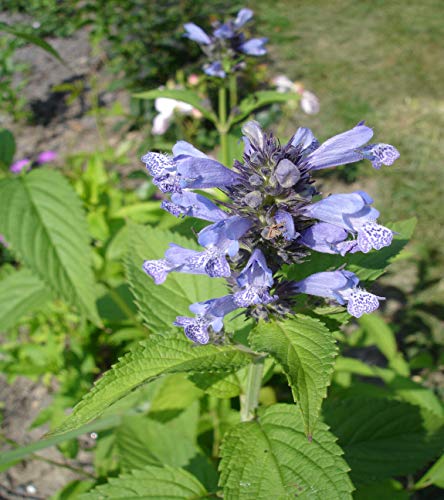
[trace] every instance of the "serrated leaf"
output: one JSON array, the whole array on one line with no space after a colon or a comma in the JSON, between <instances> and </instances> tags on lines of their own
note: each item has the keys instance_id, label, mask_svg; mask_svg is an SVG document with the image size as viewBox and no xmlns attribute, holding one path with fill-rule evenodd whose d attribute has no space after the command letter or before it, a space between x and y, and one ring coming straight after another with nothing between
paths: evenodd
<instances>
[{"instance_id":1,"label":"serrated leaf","mask_svg":"<svg viewBox=\"0 0 444 500\"><path fill-rule=\"evenodd\" d=\"M88 232L80 201L67 181L59 172L45 169L37 169L24 176L3 180L0 184L0 231L31 270L58 295L77 307L95 322L100 323L95 304L95 284L91 264Z\"/></svg>"},{"instance_id":2,"label":"serrated leaf","mask_svg":"<svg viewBox=\"0 0 444 500\"><path fill-rule=\"evenodd\" d=\"M0 129L0 166L5 166L6 168L10 166L12 162L16 149L16 145L14 136L9 130L5 129Z\"/></svg>"},{"instance_id":3,"label":"serrated leaf","mask_svg":"<svg viewBox=\"0 0 444 500\"><path fill-rule=\"evenodd\" d=\"M345 265L346 270L356 273L360 280L367 281L373 281L383 274L386 268L400 253L408 242L412 235L417 222L417 218L413 218L395 223L385 225L396 232L392 243L389 247L385 247L378 251L374 250L366 254L359 252L352 254L348 254L344 257L336 255L325 254L318 252L313 252L308 261L303 266L299 265L294 265L288 266L285 270L285 274L289 279L300 280L314 273L338 268Z\"/></svg>"},{"instance_id":4,"label":"serrated leaf","mask_svg":"<svg viewBox=\"0 0 444 500\"><path fill-rule=\"evenodd\" d=\"M240 102L235 114L229 117L229 122L230 126L240 122L246 118L255 111L265 106L277 103L285 103L291 100L295 100L296 101L300 99L300 95L295 93L283 93L275 91L261 91L251 94Z\"/></svg>"},{"instance_id":5,"label":"serrated leaf","mask_svg":"<svg viewBox=\"0 0 444 500\"><path fill-rule=\"evenodd\" d=\"M199 95L194 92L189 90L171 89L156 89L139 93L133 95L133 98L153 100L160 97L174 99L189 104L201 112L203 116L214 123L217 123L217 118L213 111L207 108L199 96Z\"/></svg>"},{"instance_id":6,"label":"serrated leaf","mask_svg":"<svg viewBox=\"0 0 444 500\"><path fill-rule=\"evenodd\" d=\"M104 410L136 388L163 374L185 372L192 373L204 371L209 372L226 371L230 370L235 371L249 363L251 356L231 346L218 346L212 345L196 346L183 336L182 332L172 332L165 335L153 334L145 341L140 343L138 347L124 357L98 380L92 389L74 409L72 413L61 426L53 434L58 434L70 431L100 416Z\"/></svg>"},{"instance_id":7,"label":"serrated leaf","mask_svg":"<svg viewBox=\"0 0 444 500\"><path fill-rule=\"evenodd\" d=\"M311 443L306 437L301 415L293 405L278 404L270 407L255 421L242 423L236 426L225 435L222 446L222 459L220 465L220 484L224 489L224 498L240 500L247 499L266 499L270 498L287 499L297 498L316 500L342 500L351 499L352 485L347 474L349 467L341 456L343 452L335 442L335 436L328 431L328 427L323 422L318 422Z\"/></svg>"},{"instance_id":8,"label":"serrated leaf","mask_svg":"<svg viewBox=\"0 0 444 500\"><path fill-rule=\"evenodd\" d=\"M331 378L337 349L332 333L319 321L310 317L299 315L283 321L261 322L250 334L249 338L253 349L268 353L282 366L292 390L294 398L300 408L306 433L311 435L319 416L322 400L326 395L326 390Z\"/></svg>"},{"instance_id":9,"label":"serrated leaf","mask_svg":"<svg viewBox=\"0 0 444 500\"><path fill-rule=\"evenodd\" d=\"M191 240L167 231L130 224L129 229L129 250L126 262L127 276L139 310L146 324L155 331L170 329L177 315L189 315L189 307L192 303L222 296L227 294L227 290L222 279L211 278L204 275L193 275L181 273L171 273L162 285L156 285L151 278L142 270L143 261L162 258L170 242L194 249L198 248L197 244Z\"/></svg>"},{"instance_id":10,"label":"serrated leaf","mask_svg":"<svg viewBox=\"0 0 444 500\"><path fill-rule=\"evenodd\" d=\"M441 418L441 428L429 433L428 426L424 419L424 410L407 403L387 399L371 398L354 398L333 402L327 401L324 411L325 420L332 429L345 453L345 458L351 469L352 480L357 483L369 483L394 476L410 474L418 470L442 451L444 444L443 427Z\"/></svg>"},{"instance_id":11,"label":"serrated leaf","mask_svg":"<svg viewBox=\"0 0 444 500\"><path fill-rule=\"evenodd\" d=\"M202 484L194 477L189 473L182 469L167 466L163 467L149 466L142 470L135 470L128 474L124 474L116 478L110 478L107 484L98 486L92 491L79 497L79 500L99 500L123 498L127 500L140 499L171 500L197 500L201 498L208 498L208 493Z\"/></svg>"},{"instance_id":12,"label":"serrated leaf","mask_svg":"<svg viewBox=\"0 0 444 500\"><path fill-rule=\"evenodd\" d=\"M0 281L0 331L5 331L14 326L23 316L41 308L51 297L50 290L41 280L26 269L22 269L9 275L4 279Z\"/></svg>"}]
</instances>

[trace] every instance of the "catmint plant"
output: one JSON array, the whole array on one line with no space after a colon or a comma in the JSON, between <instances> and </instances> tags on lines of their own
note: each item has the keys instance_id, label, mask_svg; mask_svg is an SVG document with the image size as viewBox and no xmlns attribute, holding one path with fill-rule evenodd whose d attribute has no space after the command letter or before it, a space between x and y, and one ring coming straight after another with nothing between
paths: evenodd
<instances>
[{"instance_id":1,"label":"catmint plant","mask_svg":"<svg viewBox=\"0 0 444 500\"><path fill-rule=\"evenodd\" d=\"M395 147L383 143L368 144L374 133L363 121L352 129L337 135L320 144L308 128L300 128L284 146L270 133L264 132L256 121L251 121L242 126L244 149L242 161L235 161L231 170L184 141L179 141L173 148L173 156L150 152L142 158L156 186L171 197L163 201L162 208L177 217L189 216L212 222L197 234L201 251L187 249L172 243L162 259L144 261L143 269L158 284L163 283L171 272L197 274L226 279L229 294L221 297L209 297L206 301L193 304L189 308L195 317L178 316L174 324L183 328L186 336L195 343L226 342L223 333L223 318L237 309L258 321L295 314L293 301L298 294L315 295L346 306L349 314L358 318L377 309L382 299L359 286L359 279L354 273L343 269L317 273L297 282L286 280L279 272L284 264L303 265L313 251L341 255L378 250L391 244L394 232L378 223L379 212L372 207L373 199L362 190L346 194L334 194L321 199L315 183L316 171L367 159L377 170L383 165L391 165L400 156ZM195 191L218 188L230 201L214 201Z\"/></svg>"},{"instance_id":2,"label":"catmint plant","mask_svg":"<svg viewBox=\"0 0 444 500\"><path fill-rule=\"evenodd\" d=\"M240 69L243 65L243 59L245 55L252 56L261 56L267 53L265 46L268 40L267 38L253 38L247 39L243 31L244 27L253 17L253 11L244 7L238 13L235 19L231 19L224 23L216 22L211 35L209 35L201 28L193 23L186 23L184 26L186 37L198 43L208 60L203 67L204 72L209 76L221 78L225 78L229 74Z\"/></svg>"}]
</instances>

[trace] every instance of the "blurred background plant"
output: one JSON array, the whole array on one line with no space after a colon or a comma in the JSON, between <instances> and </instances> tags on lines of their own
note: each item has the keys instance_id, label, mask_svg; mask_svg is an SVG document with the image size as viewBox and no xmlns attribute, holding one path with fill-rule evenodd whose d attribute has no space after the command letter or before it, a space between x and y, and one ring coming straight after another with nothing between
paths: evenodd
<instances>
[{"instance_id":1,"label":"blurred background plant","mask_svg":"<svg viewBox=\"0 0 444 500\"><path fill-rule=\"evenodd\" d=\"M59 43L85 33L95 61L86 74L67 74L50 85L50 99L57 95L64 105L43 123L36 120L49 101L43 100L40 108L30 107L27 89L34 67L16 55L30 47L25 39L0 30L0 113L7 117L7 129L0 130L0 178L16 185L41 181L62 185L73 201L68 211L86 220L85 256L90 248L96 313L82 314L76 299L52 281L49 285L29 272L39 260L0 234L0 328L2 340L0 367L9 384L24 384L22 376L43 387L52 399L46 406L40 402L27 416L19 399L5 409L3 437L10 445L16 436L17 446L30 441L23 428L33 427L33 440L43 434L42 423L57 428L66 413L90 387L95 379L151 332L143 324L128 284L128 229L137 224L156 228L156 235L163 231L165 242L152 241L152 246L166 245L172 231L179 237L201 228L160 211L159 195L136 158L148 150L168 151L177 139L184 139L215 155L220 154L218 132L200 110L178 98L193 94L207 111L218 112L218 82L201 74L202 55L198 45L184 37L183 23L193 22L210 33L214 22L236 16L241 3L192 1L147 2L142 0L106 1L0 0L1 20L21 33ZM348 128L365 118L380 136L401 150L401 161L377 179L373 171L358 164L323 174L323 192L367 188L387 221L419 217L411 244L397 257L376 290L389 298L381 314L349 325L339 334L341 350L330 393L332 401L363 395L412 403L438 413L444 388L444 298L441 201L443 194L443 119L442 82L444 67L440 62L444 29L439 14L442 6L438 0L409 4L403 2L301 1L277 0L271 10L268 2L260 0L248 3L256 15L253 34L269 37L270 56L249 62L238 82L238 102L246 99L245 118L254 112L257 120L281 137L289 137L299 125L313 128L321 139ZM223 433L239 418L235 400L241 385L235 377L213 389L174 374L149 385L122 401L117 419L100 421L88 440L56 440L63 455L49 458L74 475L62 477L61 484L74 480L56 498L74 498L94 483L147 464L185 465L213 492L217 478L214 462ZM356 498L434 498L443 484L442 473L423 477L434 458L427 455L407 471L395 466L385 475L373 470L381 485L360 483ZM261 394L262 405L293 401L280 368L270 367ZM39 482L39 471L34 462L27 474L17 465L4 483L20 494L28 476L43 499L56 491L53 485ZM41 151L54 149L59 156L55 163L14 174L8 170L18 161L28 158L33 162ZM388 460L401 443L411 441L415 430L406 425L398 440L388 433L381 442L380 460ZM278 104L266 101L259 106L252 93L283 90ZM234 122L229 137L229 158L239 154L239 124ZM3 461L5 468L32 453L32 460L40 460L38 446ZM81 139L70 141L57 128L57 119ZM188 425L200 452L176 429ZM147 450L142 439L149 423L152 427L151 447ZM172 435L171 449L154 437ZM31 133L40 134L36 147L27 145ZM7 207L21 222L23 214L18 207ZM75 66L72 50L64 58L66 65ZM174 452L176 442L187 452L177 458ZM27 385L12 385L11 392L26 391ZM93 450L93 459L82 456L82 450ZM144 92L146 99L131 97Z\"/></svg>"}]
</instances>

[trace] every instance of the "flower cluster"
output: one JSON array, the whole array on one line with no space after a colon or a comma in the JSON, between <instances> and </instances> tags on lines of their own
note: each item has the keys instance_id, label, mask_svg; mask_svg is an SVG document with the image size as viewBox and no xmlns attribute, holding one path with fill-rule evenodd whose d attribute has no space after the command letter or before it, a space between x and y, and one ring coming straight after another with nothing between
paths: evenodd
<instances>
[{"instance_id":1,"label":"flower cluster","mask_svg":"<svg viewBox=\"0 0 444 500\"><path fill-rule=\"evenodd\" d=\"M242 63L242 55L257 56L261 56L266 54L266 50L265 45L269 39L265 38L256 38L246 39L245 35L242 31L244 27L253 17L253 12L249 9L243 7L238 13L235 19L230 20L224 23L216 22L211 36L206 33L203 29L193 23L186 23L184 26L186 37L198 43L208 59L203 69L207 75L221 78L225 78L228 73L239 68Z\"/></svg>"},{"instance_id":2,"label":"flower cluster","mask_svg":"<svg viewBox=\"0 0 444 500\"><path fill-rule=\"evenodd\" d=\"M34 161L29 158L25 158L18 160L11 165L9 169L11 173L16 174L20 173L26 169L26 171L38 166L55 161L57 158L57 153L50 150L40 152Z\"/></svg>"},{"instance_id":3,"label":"flower cluster","mask_svg":"<svg viewBox=\"0 0 444 500\"><path fill-rule=\"evenodd\" d=\"M181 140L173 148L173 157L149 151L142 159L158 188L171 196L162 203L163 208L177 217L191 216L212 222L197 235L202 251L193 250L171 244L163 259L144 261L143 269L159 285L172 272L189 273L226 278L231 294L194 304L190 308L195 317L177 317L175 324L184 328L185 333L192 341L205 344L222 331L224 316L242 307L248 316L267 319L269 315L290 314L292 297L301 293L327 298L347 307L348 312L357 318L378 308L380 298L360 288L358 278L351 272L344 270L316 273L299 282L288 282L275 275L284 263L302 263L311 251L343 255L350 252L367 252L380 249L391 244L393 232L377 223L379 212L371 206L373 201L367 193L360 191L347 194L333 194L321 200L312 176L318 170L368 159L377 170L383 165L391 165L399 156L397 149L387 143L367 144L374 132L363 123L320 144L308 128L300 128L287 144L283 145L271 134L265 133L257 122L250 121L242 128L244 145L243 162L235 161L232 170ZM213 201L193 190L217 188L230 198L229 202Z\"/></svg>"}]
</instances>

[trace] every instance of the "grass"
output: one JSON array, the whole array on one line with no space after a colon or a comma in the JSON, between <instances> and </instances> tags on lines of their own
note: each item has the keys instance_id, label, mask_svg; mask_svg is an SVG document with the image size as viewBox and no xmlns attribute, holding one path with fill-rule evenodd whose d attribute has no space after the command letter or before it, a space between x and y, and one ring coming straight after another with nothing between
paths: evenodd
<instances>
[{"instance_id":1,"label":"grass","mask_svg":"<svg viewBox=\"0 0 444 500\"><path fill-rule=\"evenodd\" d=\"M272 5L266 0L256 0L249 5L258 13L259 23L258 32L269 35L271 48L270 61L274 73L284 73L294 80L302 80L307 88L315 92L321 100L321 113L313 118L297 112L284 126L288 135L301 124L312 128L321 140L351 127L364 118L375 131L375 141L391 143L401 151L401 158L395 165L377 172L366 163L359 166L359 186L369 190L382 214L381 221L402 219L416 215L420 221L413 241L429 251L438 251L439 261L444 260L440 242L444 239L444 218L442 214L442 203L444 199L444 144L443 140L444 120L444 66L442 62L444 31L441 0L425 0L418 2L379 0L275 0ZM359 187L355 184L345 188L351 190Z\"/></svg>"}]
</instances>

